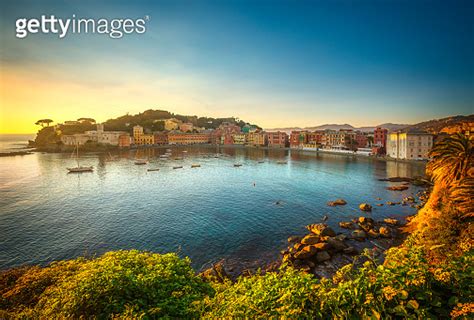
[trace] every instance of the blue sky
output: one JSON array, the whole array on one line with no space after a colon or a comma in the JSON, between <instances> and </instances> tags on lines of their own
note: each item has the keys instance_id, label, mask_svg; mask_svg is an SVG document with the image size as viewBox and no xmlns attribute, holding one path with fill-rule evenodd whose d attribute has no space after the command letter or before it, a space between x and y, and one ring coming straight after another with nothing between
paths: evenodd
<instances>
[{"instance_id":1,"label":"blue sky","mask_svg":"<svg viewBox=\"0 0 474 320\"><path fill-rule=\"evenodd\" d=\"M1 3L1 61L3 71L23 87L41 88L41 92L24 91L16 94L31 95L21 103L7 92L2 92L2 118L10 108L30 114L26 105L32 99L47 108L56 95L61 96L51 106L50 114L59 118L89 115L102 120L129 112L134 113L150 108L160 108L180 113L216 116L236 116L265 127L290 126L307 126L325 123L350 123L354 125L374 125L386 122L411 123L456 114L471 114L474 108L474 1L142 1L97 2L89 1L9 1ZM121 39L110 39L104 36L73 35L61 40L51 35L31 35L24 39L15 39L14 21L20 17L38 17L43 14L67 18L75 14L79 17L138 18L150 15L146 35L128 35Z\"/></svg>"}]
</instances>

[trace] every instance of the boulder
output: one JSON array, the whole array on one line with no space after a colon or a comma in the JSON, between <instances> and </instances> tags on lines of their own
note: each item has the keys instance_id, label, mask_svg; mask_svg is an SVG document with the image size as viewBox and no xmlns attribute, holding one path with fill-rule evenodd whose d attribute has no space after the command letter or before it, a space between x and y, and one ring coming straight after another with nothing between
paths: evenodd
<instances>
[{"instance_id":1,"label":"boulder","mask_svg":"<svg viewBox=\"0 0 474 320\"><path fill-rule=\"evenodd\" d=\"M379 203L375 205L379 206L383 206L385 204L381 203Z\"/></svg>"},{"instance_id":2,"label":"boulder","mask_svg":"<svg viewBox=\"0 0 474 320\"><path fill-rule=\"evenodd\" d=\"M330 201L326 204L329 206L336 206L341 205L345 205L348 203L343 199L338 199L334 201Z\"/></svg>"},{"instance_id":3,"label":"boulder","mask_svg":"<svg viewBox=\"0 0 474 320\"><path fill-rule=\"evenodd\" d=\"M384 237L388 237L387 238L391 236L391 232L389 228L385 227L380 227L379 230L380 235Z\"/></svg>"},{"instance_id":4,"label":"boulder","mask_svg":"<svg viewBox=\"0 0 474 320\"><path fill-rule=\"evenodd\" d=\"M360 210L367 212L368 212L372 211L372 206L370 204L366 203L363 203L359 205Z\"/></svg>"},{"instance_id":5,"label":"boulder","mask_svg":"<svg viewBox=\"0 0 474 320\"><path fill-rule=\"evenodd\" d=\"M415 202L415 198L412 196L407 196L409 197L405 197L403 200L406 202Z\"/></svg>"},{"instance_id":6,"label":"boulder","mask_svg":"<svg viewBox=\"0 0 474 320\"><path fill-rule=\"evenodd\" d=\"M369 237L373 238L377 238L381 235L378 232L373 229L371 229L367 232Z\"/></svg>"},{"instance_id":7,"label":"boulder","mask_svg":"<svg viewBox=\"0 0 474 320\"><path fill-rule=\"evenodd\" d=\"M403 191L408 189L410 187L406 185L399 185L397 186L391 186L386 188L387 190L396 191Z\"/></svg>"},{"instance_id":8,"label":"boulder","mask_svg":"<svg viewBox=\"0 0 474 320\"><path fill-rule=\"evenodd\" d=\"M382 220L386 223L390 225L394 225L392 226L398 225L399 221L395 219L389 218L385 218L387 219Z\"/></svg>"},{"instance_id":9,"label":"boulder","mask_svg":"<svg viewBox=\"0 0 474 320\"><path fill-rule=\"evenodd\" d=\"M328 250L330 247L331 246L327 243L324 242L320 243L313 245L313 247L318 251Z\"/></svg>"},{"instance_id":10,"label":"boulder","mask_svg":"<svg viewBox=\"0 0 474 320\"><path fill-rule=\"evenodd\" d=\"M353 228L353 223L351 222L339 222L339 226L342 228L349 229Z\"/></svg>"},{"instance_id":11,"label":"boulder","mask_svg":"<svg viewBox=\"0 0 474 320\"><path fill-rule=\"evenodd\" d=\"M304 247L304 245L300 243L296 243L293 247L294 250L297 251L298 251Z\"/></svg>"},{"instance_id":12,"label":"boulder","mask_svg":"<svg viewBox=\"0 0 474 320\"><path fill-rule=\"evenodd\" d=\"M343 248L343 253L348 254L356 254L358 253L356 249L354 247L350 246L348 247L344 249Z\"/></svg>"},{"instance_id":13,"label":"boulder","mask_svg":"<svg viewBox=\"0 0 474 320\"><path fill-rule=\"evenodd\" d=\"M347 247L347 245L342 241L334 237L335 238L329 238L327 242L328 245L337 252L340 251L341 251Z\"/></svg>"},{"instance_id":14,"label":"boulder","mask_svg":"<svg viewBox=\"0 0 474 320\"><path fill-rule=\"evenodd\" d=\"M290 236L288 239L288 243L293 243L298 242L302 239L301 236Z\"/></svg>"},{"instance_id":15,"label":"boulder","mask_svg":"<svg viewBox=\"0 0 474 320\"><path fill-rule=\"evenodd\" d=\"M348 237L344 234L339 234L334 238L340 241L345 241L347 238Z\"/></svg>"},{"instance_id":16,"label":"boulder","mask_svg":"<svg viewBox=\"0 0 474 320\"><path fill-rule=\"evenodd\" d=\"M310 258L315 255L318 251L318 249L312 245L307 245L309 246L305 246L299 251L294 254L294 258L297 259L306 259Z\"/></svg>"},{"instance_id":17,"label":"boulder","mask_svg":"<svg viewBox=\"0 0 474 320\"><path fill-rule=\"evenodd\" d=\"M316 257L316 261L321 262L323 262L331 259L331 257L327 251L319 251L321 252L317 252Z\"/></svg>"},{"instance_id":18,"label":"boulder","mask_svg":"<svg viewBox=\"0 0 474 320\"><path fill-rule=\"evenodd\" d=\"M352 233L352 237L357 240L360 241L364 241L366 239L367 235L365 231L363 230L357 229L359 230L354 230Z\"/></svg>"},{"instance_id":19,"label":"boulder","mask_svg":"<svg viewBox=\"0 0 474 320\"><path fill-rule=\"evenodd\" d=\"M392 206L396 205L396 203L395 202L387 201L386 204Z\"/></svg>"},{"instance_id":20,"label":"boulder","mask_svg":"<svg viewBox=\"0 0 474 320\"><path fill-rule=\"evenodd\" d=\"M310 245L318 243L320 241L320 237L314 234L307 234L301 241L301 243L305 245Z\"/></svg>"},{"instance_id":21,"label":"boulder","mask_svg":"<svg viewBox=\"0 0 474 320\"><path fill-rule=\"evenodd\" d=\"M317 235L322 236L335 236L336 234L334 230L326 225L327 224L323 224L319 223L320 224L312 224L305 227L311 232Z\"/></svg>"},{"instance_id":22,"label":"boulder","mask_svg":"<svg viewBox=\"0 0 474 320\"><path fill-rule=\"evenodd\" d=\"M371 224L373 225L375 221L371 218L367 217L359 217L358 220L359 223L362 224Z\"/></svg>"}]
</instances>

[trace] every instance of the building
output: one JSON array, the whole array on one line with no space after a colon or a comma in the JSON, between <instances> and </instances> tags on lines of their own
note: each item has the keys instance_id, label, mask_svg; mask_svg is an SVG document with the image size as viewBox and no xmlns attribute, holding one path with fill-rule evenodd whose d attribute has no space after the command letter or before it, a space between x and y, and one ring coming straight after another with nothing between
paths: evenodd
<instances>
[{"instance_id":1,"label":"building","mask_svg":"<svg viewBox=\"0 0 474 320\"><path fill-rule=\"evenodd\" d=\"M378 127L374 130L373 141L374 146L384 148L386 151L387 138L388 134L388 130L380 127Z\"/></svg>"},{"instance_id":2,"label":"building","mask_svg":"<svg viewBox=\"0 0 474 320\"><path fill-rule=\"evenodd\" d=\"M242 127L242 132L247 133L254 132L258 130L258 127L254 125L246 124Z\"/></svg>"},{"instance_id":3,"label":"building","mask_svg":"<svg viewBox=\"0 0 474 320\"><path fill-rule=\"evenodd\" d=\"M305 144L307 144L308 140L308 136L307 138L308 132L306 131L292 131L290 134L290 148L300 148Z\"/></svg>"},{"instance_id":4,"label":"building","mask_svg":"<svg viewBox=\"0 0 474 320\"><path fill-rule=\"evenodd\" d=\"M231 123L227 122L223 122L219 127L220 133L220 143L228 145L229 144L233 144L233 140L232 135L234 134L241 133L241 129L238 125Z\"/></svg>"},{"instance_id":5,"label":"building","mask_svg":"<svg viewBox=\"0 0 474 320\"><path fill-rule=\"evenodd\" d=\"M233 144L240 145L245 145L247 142L247 135L244 133L236 133L231 135L233 142Z\"/></svg>"},{"instance_id":6,"label":"building","mask_svg":"<svg viewBox=\"0 0 474 320\"><path fill-rule=\"evenodd\" d=\"M324 130L317 130L313 132L308 132L307 137L307 142L308 144L312 144L318 146L322 145L323 139L325 132Z\"/></svg>"},{"instance_id":7,"label":"building","mask_svg":"<svg viewBox=\"0 0 474 320\"><path fill-rule=\"evenodd\" d=\"M133 141L135 145L153 145L154 143L154 135L152 134L145 134L142 126L137 125L133 127Z\"/></svg>"},{"instance_id":8,"label":"building","mask_svg":"<svg viewBox=\"0 0 474 320\"><path fill-rule=\"evenodd\" d=\"M258 132L249 132L247 135L247 143L248 145L257 146L266 146L267 144L267 133L262 131Z\"/></svg>"},{"instance_id":9,"label":"building","mask_svg":"<svg viewBox=\"0 0 474 320\"><path fill-rule=\"evenodd\" d=\"M179 126L179 130L183 132L192 132L194 127L192 123L180 123Z\"/></svg>"},{"instance_id":10,"label":"building","mask_svg":"<svg viewBox=\"0 0 474 320\"><path fill-rule=\"evenodd\" d=\"M210 143L211 136L210 132L200 133L186 133L174 131L168 133L168 143L174 145L179 145L202 144L206 144Z\"/></svg>"},{"instance_id":11,"label":"building","mask_svg":"<svg viewBox=\"0 0 474 320\"><path fill-rule=\"evenodd\" d=\"M368 141L367 135L363 132L359 131L355 131L354 136L354 138L355 144L358 149L367 147Z\"/></svg>"},{"instance_id":12,"label":"building","mask_svg":"<svg viewBox=\"0 0 474 320\"><path fill-rule=\"evenodd\" d=\"M170 118L172 119L167 119L163 120L164 126L164 130L169 131L175 130L179 129L179 124L180 126L181 121L174 118Z\"/></svg>"},{"instance_id":13,"label":"building","mask_svg":"<svg viewBox=\"0 0 474 320\"><path fill-rule=\"evenodd\" d=\"M154 135L154 144L159 145L165 145L169 144L168 135L168 133L166 132L155 132Z\"/></svg>"},{"instance_id":14,"label":"building","mask_svg":"<svg viewBox=\"0 0 474 320\"><path fill-rule=\"evenodd\" d=\"M433 136L429 133L418 131L407 131L403 132L399 131L397 132L393 132L388 135L387 146L387 154L391 157L397 159L423 160L429 158L429 153L433 145Z\"/></svg>"},{"instance_id":15,"label":"building","mask_svg":"<svg viewBox=\"0 0 474 320\"><path fill-rule=\"evenodd\" d=\"M83 134L63 135L61 137L61 142L66 145L83 145L87 142L94 141L92 137L88 134L84 133Z\"/></svg>"},{"instance_id":16,"label":"building","mask_svg":"<svg viewBox=\"0 0 474 320\"><path fill-rule=\"evenodd\" d=\"M289 138L287 133L280 131L276 131L278 132L269 132L267 133L268 145L269 147L278 148L284 148L288 147L289 143Z\"/></svg>"},{"instance_id":17,"label":"building","mask_svg":"<svg viewBox=\"0 0 474 320\"><path fill-rule=\"evenodd\" d=\"M131 143L131 138L129 134L127 133L128 134L123 134L119 136L118 141L118 146L122 148L130 147Z\"/></svg>"}]
</instances>

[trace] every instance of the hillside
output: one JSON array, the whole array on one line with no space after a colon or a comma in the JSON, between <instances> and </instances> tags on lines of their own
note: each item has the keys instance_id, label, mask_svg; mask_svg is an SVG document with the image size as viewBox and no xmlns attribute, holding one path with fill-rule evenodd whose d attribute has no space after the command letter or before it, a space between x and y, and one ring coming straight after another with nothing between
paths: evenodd
<instances>
[{"instance_id":1,"label":"hillside","mask_svg":"<svg viewBox=\"0 0 474 320\"><path fill-rule=\"evenodd\" d=\"M114 119L110 119L105 122L104 125L105 130L110 131L130 131L134 125L141 125L148 131L160 131L164 129L163 124L160 120L175 118L182 121L191 123L197 127L202 127L206 129L216 129L224 122L228 122L236 124L243 127L247 122L234 117L223 118L201 117L194 115L184 115L176 114L163 110L154 110L150 109L138 114L132 115L128 114Z\"/></svg>"},{"instance_id":2,"label":"hillside","mask_svg":"<svg viewBox=\"0 0 474 320\"><path fill-rule=\"evenodd\" d=\"M472 115L464 116L460 115L447 117L440 119L435 119L423 122L413 125L408 128L412 129L426 131L435 134L444 133L451 134L474 128L474 114L470 114Z\"/></svg>"}]
</instances>

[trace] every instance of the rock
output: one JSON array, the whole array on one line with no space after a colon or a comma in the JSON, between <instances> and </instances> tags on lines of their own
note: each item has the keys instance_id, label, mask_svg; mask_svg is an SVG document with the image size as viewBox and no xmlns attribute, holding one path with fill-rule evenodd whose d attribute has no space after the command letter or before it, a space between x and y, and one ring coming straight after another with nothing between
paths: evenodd
<instances>
[{"instance_id":1,"label":"rock","mask_svg":"<svg viewBox=\"0 0 474 320\"><path fill-rule=\"evenodd\" d=\"M330 246L328 243L322 242L323 243L319 243L312 246L315 248L316 248L316 250L320 251L327 250L331 247Z\"/></svg>"},{"instance_id":2,"label":"rock","mask_svg":"<svg viewBox=\"0 0 474 320\"><path fill-rule=\"evenodd\" d=\"M299 269L302 271L308 273L306 272L310 272L311 268L311 267L306 264L303 264Z\"/></svg>"},{"instance_id":3,"label":"rock","mask_svg":"<svg viewBox=\"0 0 474 320\"><path fill-rule=\"evenodd\" d=\"M305 245L310 245L318 243L320 241L320 237L314 234L307 234L301 241L301 243Z\"/></svg>"},{"instance_id":4,"label":"rock","mask_svg":"<svg viewBox=\"0 0 474 320\"><path fill-rule=\"evenodd\" d=\"M398 186L391 186L386 188L387 190L396 191L403 191L408 189L410 187L406 185L400 185Z\"/></svg>"},{"instance_id":5,"label":"rock","mask_svg":"<svg viewBox=\"0 0 474 320\"><path fill-rule=\"evenodd\" d=\"M390 225L396 226L397 224L398 226L399 221L395 219L387 218L386 219L382 220L386 223Z\"/></svg>"},{"instance_id":6,"label":"rock","mask_svg":"<svg viewBox=\"0 0 474 320\"><path fill-rule=\"evenodd\" d=\"M222 260L214 264L209 268L203 271L200 275L203 279L207 279L212 281L223 282L227 279L231 279L230 278L226 271L224 267L224 261Z\"/></svg>"},{"instance_id":7,"label":"rock","mask_svg":"<svg viewBox=\"0 0 474 320\"><path fill-rule=\"evenodd\" d=\"M396 203L395 202L387 201L386 204L392 206L396 205Z\"/></svg>"},{"instance_id":8,"label":"rock","mask_svg":"<svg viewBox=\"0 0 474 320\"><path fill-rule=\"evenodd\" d=\"M391 232L389 228L385 227L380 227L379 230L380 235L384 237L388 237L387 238L391 236Z\"/></svg>"},{"instance_id":9,"label":"rock","mask_svg":"<svg viewBox=\"0 0 474 320\"><path fill-rule=\"evenodd\" d=\"M359 205L360 210L367 212L368 212L372 211L372 207L371 205L366 203L363 203Z\"/></svg>"},{"instance_id":10,"label":"rock","mask_svg":"<svg viewBox=\"0 0 474 320\"><path fill-rule=\"evenodd\" d=\"M304 247L304 245L300 243L296 243L293 247L294 250L297 251L298 251Z\"/></svg>"},{"instance_id":11,"label":"rock","mask_svg":"<svg viewBox=\"0 0 474 320\"><path fill-rule=\"evenodd\" d=\"M379 201L382 200L380 197L376 197L378 198L374 198Z\"/></svg>"},{"instance_id":12,"label":"rock","mask_svg":"<svg viewBox=\"0 0 474 320\"><path fill-rule=\"evenodd\" d=\"M375 205L379 206L383 206L385 204L381 203L379 203Z\"/></svg>"},{"instance_id":13,"label":"rock","mask_svg":"<svg viewBox=\"0 0 474 320\"><path fill-rule=\"evenodd\" d=\"M348 229L352 229L353 227L353 223L351 222L339 222L339 226L342 228Z\"/></svg>"},{"instance_id":14,"label":"rock","mask_svg":"<svg viewBox=\"0 0 474 320\"><path fill-rule=\"evenodd\" d=\"M370 229L368 232L369 237L376 238L377 238L381 235L378 232L373 229Z\"/></svg>"},{"instance_id":15,"label":"rock","mask_svg":"<svg viewBox=\"0 0 474 320\"><path fill-rule=\"evenodd\" d=\"M343 241L339 240L338 239L334 237L335 238L329 238L327 242L328 245L337 252L340 251L341 251L347 247L347 246Z\"/></svg>"},{"instance_id":16,"label":"rock","mask_svg":"<svg viewBox=\"0 0 474 320\"><path fill-rule=\"evenodd\" d=\"M306 262L306 263L310 268L314 268L315 267L315 263L309 260L307 261Z\"/></svg>"},{"instance_id":17,"label":"rock","mask_svg":"<svg viewBox=\"0 0 474 320\"><path fill-rule=\"evenodd\" d=\"M300 250L301 251L296 252L294 256L295 259L307 259L315 255L318 251L318 249L313 245L309 245L304 247Z\"/></svg>"},{"instance_id":18,"label":"rock","mask_svg":"<svg viewBox=\"0 0 474 320\"><path fill-rule=\"evenodd\" d=\"M321 262L323 262L331 259L331 257L327 251L319 251L321 252L317 252L316 257L316 261Z\"/></svg>"},{"instance_id":19,"label":"rock","mask_svg":"<svg viewBox=\"0 0 474 320\"><path fill-rule=\"evenodd\" d=\"M350 246L348 247L344 249L343 248L343 253L348 254L356 254L358 253L356 249L354 247Z\"/></svg>"},{"instance_id":20,"label":"rock","mask_svg":"<svg viewBox=\"0 0 474 320\"><path fill-rule=\"evenodd\" d=\"M369 224L373 225L375 221L371 218L367 217L359 217L358 222L361 224Z\"/></svg>"},{"instance_id":21,"label":"rock","mask_svg":"<svg viewBox=\"0 0 474 320\"><path fill-rule=\"evenodd\" d=\"M338 199L334 201L330 201L326 204L329 206L336 206L341 205L345 205L348 203L343 199Z\"/></svg>"},{"instance_id":22,"label":"rock","mask_svg":"<svg viewBox=\"0 0 474 320\"><path fill-rule=\"evenodd\" d=\"M357 229L359 230L354 230L352 233L352 237L357 240L360 241L364 241L367 236L366 232L363 230L361 230Z\"/></svg>"},{"instance_id":23,"label":"rock","mask_svg":"<svg viewBox=\"0 0 474 320\"><path fill-rule=\"evenodd\" d=\"M290 236L288 239L288 243L294 243L298 242L303 238L300 236Z\"/></svg>"},{"instance_id":24,"label":"rock","mask_svg":"<svg viewBox=\"0 0 474 320\"><path fill-rule=\"evenodd\" d=\"M415 202L415 198L413 196L410 196L406 197L402 200L406 202L410 202L414 203Z\"/></svg>"},{"instance_id":25,"label":"rock","mask_svg":"<svg viewBox=\"0 0 474 320\"><path fill-rule=\"evenodd\" d=\"M343 241L347 239L347 236L344 234L339 234L334 238L340 241Z\"/></svg>"},{"instance_id":26,"label":"rock","mask_svg":"<svg viewBox=\"0 0 474 320\"><path fill-rule=\"evenodd\" d=\"M312 224L305 227L311 232L317 235L322 236L336 236L336 234L334 230L326 225L327 224L323 224L319 223L321 224Z\"/></svg>"}]
</instances>

